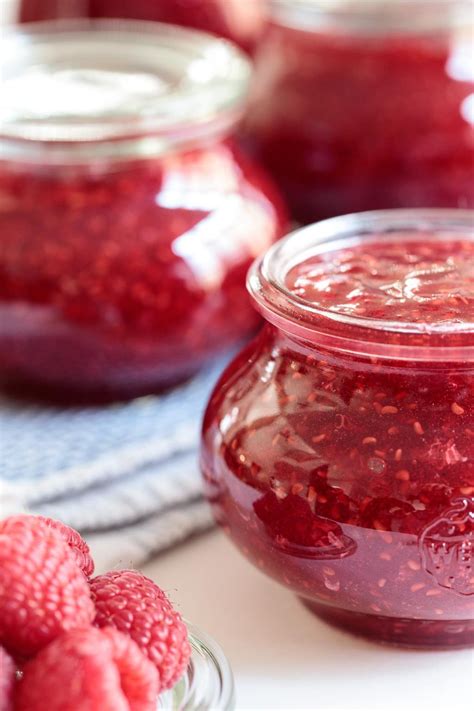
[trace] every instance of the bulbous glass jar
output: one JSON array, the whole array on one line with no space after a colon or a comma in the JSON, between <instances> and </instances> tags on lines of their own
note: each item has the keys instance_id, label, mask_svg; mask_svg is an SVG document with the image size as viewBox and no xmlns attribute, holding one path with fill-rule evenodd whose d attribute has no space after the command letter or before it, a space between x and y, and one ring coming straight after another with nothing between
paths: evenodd
<instances>
[{"instance_id":1,"label":"bulbous glass jar","mask_svg":"<svg viewBox=\"0 0 474 711\"><path fill-rule=\"evenodd\" d=\"M376 209L412 207L473 207L474 109L473 15L471 2L463 0L398 0L392 3L379 0L271 0L272 17L257 54L255 85L245 131L250 148L260 157L279 182L298 221L309 222L339 214Z\"/></svg>"},{"instance_id":2,"label":"bulbous glass jar","mask_svg":"<svg viewBox=\"0 0 474 711\"><path fill-rule=\"evenodd\" d=\"M258 322L245 290L245 274L253 259L282 234L283 210L275 190L259 168L240 154L232 138L244 105L250 72L248 62L230 44L203 34L159 24L82 21L59 29L45 26L5 32L2 41L3 78L0 117L0 378L16 386L71 398L126 397L173 385L195 373L211 358L251 332Z\"/></svg>"},{"instance_id":3,"label":"bulbous glass jar","mask_svg":"<svg viewBox=\"0 0 474 711\"><path fill-rule=\"evenodd\" d=\"M330 219L293 234L273 247L251 270L248 285L257 307L268 321L261 333L230 365L215 388L203 423L202 466L206 489L217 520L240 549L260 569L294 591L322 620L380 641L418 647L463 647L473 643L474 545L474 213L469 211L417 210L364 213Z\"/></svg>"},{"instance_id":4,"label":"bulbous glass jar","mask_svg":"<svg viewBox=\"0 0 474 711\"><path fill-rule=\"evenodd\" d=\"M199 0L21 0L19 18L23 22L31 22L54 19L77 18L116 18L166 22L206 31L229 39L235 42L248 52L252 52L263 29L265 13L265 0Z\"/></svg>"}]
</instances>

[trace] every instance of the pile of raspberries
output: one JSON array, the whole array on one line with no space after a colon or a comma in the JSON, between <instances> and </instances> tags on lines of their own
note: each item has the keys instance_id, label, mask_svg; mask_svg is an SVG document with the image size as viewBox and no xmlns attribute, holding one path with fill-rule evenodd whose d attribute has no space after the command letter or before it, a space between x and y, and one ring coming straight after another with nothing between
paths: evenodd
<instances>
[{"instance_id":1,"label":"pile of raspberries","mask_svg":"<svg viewBox=\"0 0 474 711\"><path fill-rule=\"evenodd\" d=\"M93 578L94 564L88 546L78 533L59 521L38 516L20 515L0 520L0 711L156 711L159 694L174 685L182 675L189 661L191 651L186 626L163 591L150 580L134 570L116 570Z\"/></svg>"}]
</instances>

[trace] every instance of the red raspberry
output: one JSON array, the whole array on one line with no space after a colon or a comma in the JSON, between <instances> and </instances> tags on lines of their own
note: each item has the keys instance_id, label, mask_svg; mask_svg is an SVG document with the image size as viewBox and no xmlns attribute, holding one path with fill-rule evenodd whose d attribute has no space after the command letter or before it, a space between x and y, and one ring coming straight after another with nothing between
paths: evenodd
<instances>
[{"instance_id":1,"label":"red raspberry","mask_svg":"<svg viewBox=\"0 0 474 711\"><path fill-rule=\"evenodd\" d=\"M94 619L94 606L91 598L87 580L78 566L75 557L59 532L43 524L39 524L34 516L12 516L0 522L0 641L14 657L27 657L34 654L64 631L89 624Z\"/></svg>"},{"instance_id":2,"label":"red raspberry","mask_svg":"<svg viewBox=\"0 0 474 711\"><path fill-rule=\"evenodd\" d=\"M36 519L60 532L62 536L74 553L78 564L86 576L91 576L94 571L94 564L89 547L78 532L74 529L68 526L61 521L37 515Z\"/></svg>"},{"instance_id":3,"label":"red raspberry","mask_svg":"<svg viewBox=\"0 0 474 711\"><path fill-rule=\"evenodd\" d=\"M156 666L159 671L162 689L170 688L181 676L189 661L191 650L188 639L187 629L180 615L173 608L165 593L152 581L138 572L131 570L109 572L90 581L92 595L96 608L95 624L99 627L110 625L130 635Z\"/></svg>"},{"instance_id":4,"label":"red raspberry","mask_svg":"<svg viewBox=\"0 0 474 711\"><path fill-rule=\"evenodd\" d=\"M159 688L159 681L156 669L131 639L112 628L99 629L88 627L67 632L56 639L25 665L16 695L15 711L156 711Z\"/></svg>"},{"instance_id":5,"label":"red raspberry","mask_svg":"<svg viewBox=\"0 0 474 711\"><path fill-rule=\"evenodd\" d=\"M13 661L3 648L0 645L0 711L11 711L13 708L13 688L15 680L15 665Z\"/></svg>"}]
</instances>

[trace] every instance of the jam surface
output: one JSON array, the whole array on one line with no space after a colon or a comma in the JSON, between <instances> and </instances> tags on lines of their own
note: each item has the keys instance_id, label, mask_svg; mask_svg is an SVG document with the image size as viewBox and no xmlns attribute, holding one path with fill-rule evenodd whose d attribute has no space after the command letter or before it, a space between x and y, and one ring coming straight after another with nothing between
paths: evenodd
<instances>
[{"instance_id":1,"label":"jam surface","mask_svg":"<svg viewBox=\"0 0 474 711\"><path fill-rule=\"evenodd\" d=\"M350 33L349 29L325 33L271 24L258 49L254 97L248 114L245 134L250 146L271 170L290 203L295 218L303 222L311 222L327 217L366 210L405 207L472 207L474 203L473 173L474 143L473 63L470 45L460 37L449 37L449 30L431 34Z\"/></svg>"},{"instance_id":2,"label":"jam surface","mask_svg":"<svg viewBox=\"0 0 474 711\"><path fill-rule=\"evenodd\" d=\"M259 322L245 290L245 274L253 259L281 235L283 219L276 194L257 168L239 156L230 143L216 143L202 149L170 154L158 159L106 165L55 166L0 163L0 376L10 382L47 388L49 392L74 396L129 396L168 386L192 375L214 355L249 334Z\"/></svg>"},{"instance_id":3,"label":"jam surface","mask_svg":"<svg viewBox=\"0 0 474 711\"><path fill-rule=\"evenodd\" d=\"M350 316L360 316L366 319L445 325L474 322L474 242L470 240L455 240L447 238L442 241L403 240L399 243L376 242L369 245L349 247L310 257L289 272L286 278L286 286L290 292L314 306Z\"/></svg>"},{"instance_id":4,"label":"jam surface","mask_svg":"<svg viewBox=\"0 0 474 711\"><path fill-rule=\"evenodd\" d=\"M230 365L213 392L203 426L202 466L208 495L217 519L247 557L262 570L297 593L311 609L329 622L379 640L418 647L462 647L473 643L472 603L474 592L474 365L461 351L446 361L426 358L401 359L397 350L395 333L386 332L388 345L393 337L394 350L383 359L319 347L317 341L302 341L268 324L252 344ZM407 243L403 251L384 234L384 242L329 253L299 264L287 276L286 287L311 303L352 314L352 292L358 290L357 303L365 304L365 316L456 323L473 321L472 241Z\"/></svg>"}]
</instances>

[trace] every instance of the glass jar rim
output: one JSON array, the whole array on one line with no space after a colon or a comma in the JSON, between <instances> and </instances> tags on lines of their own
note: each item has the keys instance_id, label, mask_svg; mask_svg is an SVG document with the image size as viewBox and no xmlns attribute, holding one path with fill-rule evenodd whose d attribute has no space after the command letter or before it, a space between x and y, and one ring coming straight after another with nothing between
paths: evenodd
<instances>
[{"instance_id":1,"label":"glass jar rim","mask_svg":"<svg viewBox=\"0 0 474 711\"><path fill-rule=\"evenodd\" d=\"M184 674L174 687L159 697L157 710L162 709L185 711L232 711L235 707L235 688L234 679L231 667L222 649L215 640L193 625L186 623L191 647L191 657L187 668Z\"/></svg>"},{"instance_id":2,"label":"glass jar rim","mask_svg":"<svg viewBox=\"0 0 474 711\"><path fill-rule=\"evenodd\" d=\"M436 208L432 209L399 209L364 212L334 217L296 230L275 244L260 258L255 261L248 273L247 287L259 310L269 322L290 335L343 351L368 356L414 360L445 361L474 360L474 314L471 322L431 324L368 318L351 314L345 314L312 304L293 293L284 282L290 270L316 253L339 249L372 237L376 239L385 233L387 238L403 240L404 232L412 242L417 233L421 238L429 234L430 238L441 239L447 234L474 241L474 210ZM388 343L387 332L391 337Z\"/></svg>"},{"instance_id":3,"label":"glass jar rim","mask_svg":"<svg viewBox=\"0 0 474 711\"><path fill-rule=\"evenodd\" d=\"M342 28L353 32L371 35L405 33L432 32L472 25L474 20L471 0L392 0L388 3L380 0L270 0L271 14L275 21L295 29L318 30Z\"/></svg>"},{"instance_id":4,"label":"glass jar rim","mask_svg":"<svg viewBox=\"0 0 474 711\"><path fill-rule=\"evenodd\" d=\"M199 31L156 22L87 19L37 23L5 29L2 35L2 51L0 61L0 90L3 96L0 111L0 157L7 159L30 149L39 148L43 158L45 153L68 155L86 160L88 156L128 155L133 144L137 153L161 153L176 145L199 141L228 132L243 113L251 72L250 63L243 53L229 42Z\"/></svg>"}]
</instances>

